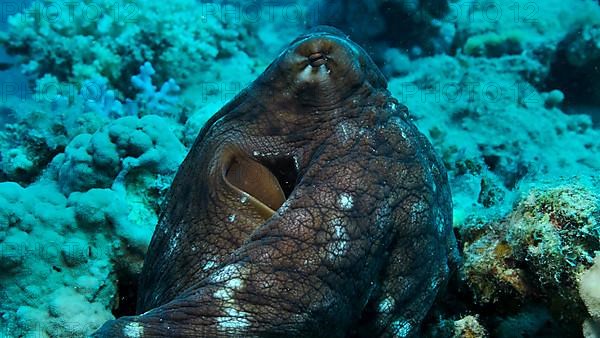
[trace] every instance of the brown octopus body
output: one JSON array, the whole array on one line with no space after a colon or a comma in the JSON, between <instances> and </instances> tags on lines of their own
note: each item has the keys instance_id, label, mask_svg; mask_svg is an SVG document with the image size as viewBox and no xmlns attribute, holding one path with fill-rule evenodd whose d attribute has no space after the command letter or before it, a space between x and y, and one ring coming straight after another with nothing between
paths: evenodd
<instances>
[{"instance_id":1,"label":"brown octopus body","mask_svg":"<svg viewBox=\"0 0 600 338\"><path fill-rule=\"evenodd\" d=\"M418 327L448 275L455 252L455 242L451 227L451 197L445 169L427 140L410 121L407 110L388 93L385 78L364 51L337 30L320 27L294 40L260 77L210 119L200 133L175 178L147 254L141 278L136 315L107 322L93 336L102 337L404 337L417 335Z\"/></svg>"}]
</instances>

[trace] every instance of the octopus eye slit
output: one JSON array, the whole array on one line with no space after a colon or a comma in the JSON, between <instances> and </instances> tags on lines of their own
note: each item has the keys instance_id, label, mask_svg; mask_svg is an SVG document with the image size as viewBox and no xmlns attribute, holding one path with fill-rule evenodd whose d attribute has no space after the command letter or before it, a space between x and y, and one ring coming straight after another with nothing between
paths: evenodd
<instances>
[{"instance_id":1,"label":"octopus eye slit","mask_svg":"<svg viewBox=\"0 0 600 338\"><path fill-rule=\"evenodd\" d=\"M324 54L320 52L315 52L308 56L308 61L311 66L316 68L327 63L327 56Z\"/></svg>"}]
</instances>

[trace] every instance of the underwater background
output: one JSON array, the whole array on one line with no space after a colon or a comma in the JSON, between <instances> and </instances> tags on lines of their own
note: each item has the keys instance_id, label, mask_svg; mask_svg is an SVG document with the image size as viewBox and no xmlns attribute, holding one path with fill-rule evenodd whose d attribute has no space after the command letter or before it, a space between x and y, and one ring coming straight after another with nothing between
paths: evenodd
<instances>
[{"instance_id":1,"label":"underwater background","mask_svg":"<svg viewBox=\"0 0 600 338\"><path fill-rule=\"evenodd\" d=\"M422 325L424 337L600 337L600 2L589 0L487 0L225 1L170 0L165 2L108 0L82 1L1 1L0 152L0 337L81 337L91 334L107 320L134 313L137 279L166 193L178 167L205 122L267 67L285 46L305 30L320 23L337 27L366 49L387 77L390 93L408 107L419 130L429 138L448 170L454 205L454 228L464 261Z\"/></svg>"}]
</instances>

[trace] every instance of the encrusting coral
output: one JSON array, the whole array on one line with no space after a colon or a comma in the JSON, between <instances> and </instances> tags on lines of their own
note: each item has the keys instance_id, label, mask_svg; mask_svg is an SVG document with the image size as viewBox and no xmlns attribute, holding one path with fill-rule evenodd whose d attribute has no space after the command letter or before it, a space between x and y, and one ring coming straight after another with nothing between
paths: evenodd
<instances>
[{"instance_id":1,"label":"encrusting coral","mask_svg":"<svg viewBox=\"0 0 600 338\"><path fill-rule=\"evenodd\" d=\"M89 332L89 326L94 326L111 317L110 305L116 292L114 272L107 255L112 256L114 243L107 223L92 229L78 226L80 221L91 222L94 216L70 206L71 200L64 197L52 182L43 182L24 188L15 183L0 183L0 251L2 255L0 277L3 287L0 293L1 325L7 336L30 336L37 335L52 336L81 335ZM104 211L115 216L124 210L111 209Z\"/></svg>"},{"instance_id":2,"label":"encrusting coral","mask_svg":"<svg viewBox=\"0 0 600 338\"><path fill-rule=\"evenodd\" d=\"M156 210L152 209L152 198L148 196L146 201L137 201L138 191L129 192L118 186L112 189L91 189L85 192L74 192L65 198L54 182L44 180L24 188L13 182L0 183L0 280L3 286L0 295L1 326L9 336L29 335L60 336L73 335L80 336L85 335L108 319L113 318L113 312L126 295L119 285L120 280L140 273L144 257L156 220ZM149 183L145 182L144 187L150 187Z\"/></svg>"},{"instance_id":3,"label":"encrusting coral","mask_svg":"<svg viewBox=\"0 0 600 338\"><path fill-rule=\"evenodd\" d=\"M573 184L531 189L516 206L513 212L500 221L486 222L475 217L459 230L462 237L465 262L461 271L462 277L474 294L476 301L481 304L500 304L506 311L530 302L543 304L557 320L575 323L582 320L585 311L579 297L578 283L580 274L593 264L594 253L600 249L600 196L582 184ZM592 279L592 272L585 275ZM589 285L584 278L582 285ZM583 294L589 295L591 291Z\"/></svg>"}]
</instances>

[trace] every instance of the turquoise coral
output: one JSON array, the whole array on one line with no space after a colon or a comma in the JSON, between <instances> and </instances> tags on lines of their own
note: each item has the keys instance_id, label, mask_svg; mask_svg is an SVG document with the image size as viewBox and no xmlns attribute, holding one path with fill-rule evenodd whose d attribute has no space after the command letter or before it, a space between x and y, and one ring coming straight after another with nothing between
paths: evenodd
<instances>
[{"instance_id":1,"label":"turquoise coral","mask_svg":"<svg viewBox=\"0 0 600 338\"><path fill-rule=\"evenodd\" d=\"M216 3L214 13L192 0L177 0L165 2L139 1L116 1L102 0L93 2L55 3L62 9L55 17L47 18L49 2L36 0L24 13L16 14L8 18L9 30L0 36L0 41L9 53L19 55L25 72L39 78L51 73L61 82L80 84L89 79L99 76L107 78L111 87L128 96L134 93L134 88L121 79L135 75L139 66L148 60L156 67L158 79L161 83L172 77L180 84L186 85L194 80L193 76L209 70L216 59L226 58L236 54L252 54L252 48L250 31L254 24L248 20L227 21L222 17Z\"/></svg>"},{"instance_id":2,"label":"turquoise coral","mask_svg":"<svg viewBox=\"0 0 600 338\"><path fill-rule=\"evenodd\" d=\"M134 115L139 115L141 110L146 114L150 113L160 115L172 114L177 111L176 105L178 101L178 96L180 89L174 79L170 79L162 85L158 91L152 82L152 77L156 72L149 62L145 62L140 68L140 74L132 76L132 84L139 91L132 103L135 105Z\"/></svg>"},{"instance_id":3,"label":"turquoise coral","mask_svg":"<svg viewBox=\"0 0 600 338\"><path fill-rule=\"evenodd\" d=\"M0 277L3 287L0 297L0 310L3 314L0 322L7 336L33 336L80 335L89 333L89 327L97 325L111 316L109 304L115 292L115 279L111 277L112 267L106 258L111 242L107 236L109 231L106 225L88 232L78 229L75 211L69 205L69 199L63 196L53 184L43 182L24 188L15 183L0 183L0 249L2 266Z\"/></svg>"},{"instance_id":4,"label":"turquoise coral","mask_svg":"<svg viewBox=\"0 0 600 338\"><path fill-rule=\"evenodd\" d=\"M154 223L145 219L138 219L139 215L152 215L154 211L148 207L131 201L136 197L126 196L122 189L92 189L86 192L75 192L65 197L53 182L43 181L25 188L13 182L0 183L0 281L4 282L0 296L0 310L3 314L0 324L10 336L46 336L87 335L96 327L113 316L111 310L117 307L120 297L117 285L119 276L134 275L140 272L145 252L151 237Z\"/></svg>"},{"instance_id":5,"label":"turquoise coral","mask_svg":"<svg viewBox=\"0 0 600 338\"><path fill-rule=\"evenodd\" d=\"M131 116L118 119L93 134L81 134L74 138L65 149L65 153L57 156L53 162L53 166L57 168L58 180L62 190L67 193L74 191L85 191L92 188L110 188L120 173L125 174L133 170L140 170L155 174L173 174L184 155L184 150L183 146L174 134L164 127L166 121L157 115L148 115L141 118Z\"/></svg>"}]
</instances>

